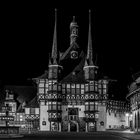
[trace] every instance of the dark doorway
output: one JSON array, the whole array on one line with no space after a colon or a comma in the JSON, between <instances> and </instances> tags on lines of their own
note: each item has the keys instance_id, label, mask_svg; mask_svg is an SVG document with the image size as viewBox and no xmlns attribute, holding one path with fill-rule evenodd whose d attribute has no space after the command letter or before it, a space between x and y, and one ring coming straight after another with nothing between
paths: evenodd
<instances>
[{"instance_id":1,"label":"dark doorway","mask_svg":"<svg viewBox=\"0 0 140 140\"><path fill-rule=\"evenodd\" d=\"M70 124L70 131L72 132L76 132L77 130L77 124L72 122Z\"/></svg>"}]
</instances>

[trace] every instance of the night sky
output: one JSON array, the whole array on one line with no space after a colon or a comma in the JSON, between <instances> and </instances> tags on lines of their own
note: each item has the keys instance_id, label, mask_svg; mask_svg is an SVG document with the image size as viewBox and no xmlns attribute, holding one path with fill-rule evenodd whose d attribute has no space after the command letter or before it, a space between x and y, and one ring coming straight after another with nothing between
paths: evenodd
<instances>
[{"instance_id":1,"label":"night sky","mask_svg":"<svg viewBox=\"0 0 140 140\"><path fill-rule=\"evenodd\" d=\"M5 85L9 84L13 85L17 84L24 85L31 83L30 79L37 77L44 73L47 68L48 64L48 54L51 50L53 37L54 23L54 8L48 8L44 6L27 6L7 7L3 8L2 12L1 23L1 36L0 75L1 84ZM97 63L102 74L118 81L110 83L110 95L114 94L118 99L125 99L126 94L128 94L128 86L132 81L132 75L140 70L140 54L139 50L140 42L139 40L140 36L140 24L139 17L140 9L129 7L108 6L102 7L96 7L90 8L92 13L92 30L93 46L93 50L97 55ZM72 16L75 15L76 16L76 20L79 26L79 38L80 42L79 45L83 50L87 50L88 28L88 8L57 8L58 12L57 11L58 26L57 24L58 40L58 47L61 52L65 51L69 46L70 35L69 28L70 23L72 20Z\"/></svg>"}]
</instances>

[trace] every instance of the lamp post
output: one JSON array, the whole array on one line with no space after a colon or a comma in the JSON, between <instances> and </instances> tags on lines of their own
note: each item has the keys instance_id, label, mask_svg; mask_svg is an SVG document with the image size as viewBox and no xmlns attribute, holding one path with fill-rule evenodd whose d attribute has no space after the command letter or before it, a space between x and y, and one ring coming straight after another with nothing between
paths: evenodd
<instances>
[{"instance_id":1,"label":"lamp post","mask_svg":"<svg viewBox=\"0 0 140 140\"><path fill-rule=\"evenodd\" d=\"M132 120L133 115L129 113L126 113L125 116L127 117L128 123L128 127L131 128L132 126L132 124L130 124L130 120L131 122Z\"/></svg>"},{"instance_id":2,"label":"lamp post","mask_svg":"<svg viewBox=\"0 0 140 140\"><path fill-rule=\"evenodd\" d=\"M125 115L127 118L128 127L130 127L129 124L129 113L126 113Z\"/></svg>"}]
</instances>

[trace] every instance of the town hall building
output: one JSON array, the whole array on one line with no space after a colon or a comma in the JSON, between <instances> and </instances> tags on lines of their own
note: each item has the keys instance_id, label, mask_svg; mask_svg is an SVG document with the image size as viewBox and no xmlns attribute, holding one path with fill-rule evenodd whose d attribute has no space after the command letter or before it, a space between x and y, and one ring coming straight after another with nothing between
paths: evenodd
<instances>
[{"instance_id":1,"label":"town hall building","mask_svg":"<svg viewBox=\"0 0 140 140\"><path fill-rule=\"evenodd\" d=\"M78 43L79 31L79 27L73 16L73 21L70 24L70 41L69 48L63 53L59 53L58 48L59 44L57 44L57 25L56 10L55 12L55 24L53 42L51 55L49 59L48 70L44 74L39 77L34 79L36 81L38 90L37 95L37 99L39 104L40 112L39 126L39 130L44 131L78 131L76 132L83 131L87 132L94 131L105 131L107 126L107 110L110 108L107 108L108 94L108 85L109 81L105 78L101 79L98 78L98 66L95 65L93 49L92 43L91 28L91 11L89 11L89 26L87 48L87 52L82 51ZM68 70L72 70L68 73L64 71Z\"/></svg>"},{"instance_id":2,"label":"town hall building","mask_svg":"<svg viewBox=\"0 0 140 140\"><path fill-rule=\"evenodd\" d=\"M59 45L57 42L57 13L55 10L55 23L53 41L51 54L49 57L48 68L45 73L38 77L32 79L36 82L37 88L37 93L35 97L28 103L24 107L24 112L22 108L22 112L24 118L24 122L20 124L30 131L34 128L38 131L49 131L70 132L74 131L79 132L106 131L104 130L109 129L129 126L128 123L129 123L126 117L126 113L130 111L130 107L128 103L119 101L110 100L108 96L108 88L109 80L106 78L100 78L98 71L98 67L95 62L95 53L93 53L94 46L92 44L91 25L92 27L91 18L91 11L89 11L89 24L88 35L87 50L85 53L82 49L78 44L79 40L79 27L74 16L72 21L70 24L70 41L69 46L65 52L59 52Z\"/></svg>"}]
</instances>

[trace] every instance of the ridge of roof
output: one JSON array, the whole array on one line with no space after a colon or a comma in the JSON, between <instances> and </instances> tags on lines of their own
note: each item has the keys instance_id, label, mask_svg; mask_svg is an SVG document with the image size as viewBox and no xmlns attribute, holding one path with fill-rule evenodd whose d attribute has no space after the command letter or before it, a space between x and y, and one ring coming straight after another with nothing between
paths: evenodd
<instances>
[{"instance_id":1,"label":"ridge of roof","mask_svg":"<svg viewBox=\"0 0 140 140\"><path fill-rule=\"evenodd\" d=\"M24 106L26 107L39 108L39 104L37 100L37 95L26 105Z\"/></svg>"}]
</instances>

